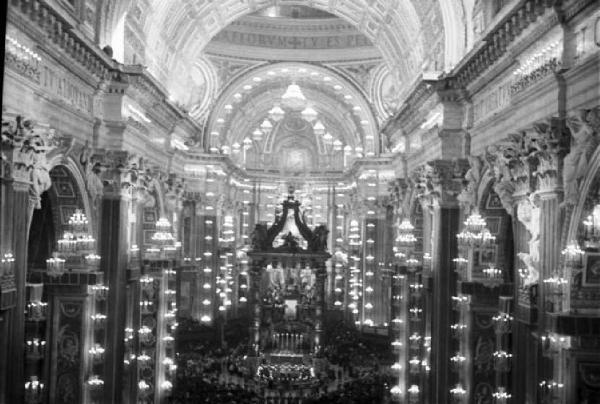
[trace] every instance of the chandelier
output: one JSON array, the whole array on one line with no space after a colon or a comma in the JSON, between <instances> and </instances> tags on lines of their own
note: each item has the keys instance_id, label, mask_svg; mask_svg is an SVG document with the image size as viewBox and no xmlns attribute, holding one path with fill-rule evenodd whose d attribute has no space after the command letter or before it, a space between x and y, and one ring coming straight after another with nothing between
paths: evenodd
<instances>
[{"instance_id":1,"label":"chandelier","mask_svg":"<svg viewBox=\"0 0 600 404\"><path fill-rule=\"evenodd\" d=\"M401 247L411 247L415 244L417 240L413 233L414 227L408 219L404 218L398 226L398 235L396 238L396 242L398 242Z\"/></svg>"},{"instance_id":2,"label":"chandelier","mask_svg":"<svg viewBox=\"0 0 600 404\"><path fill-rule=\"evenodd\" d=\"M161 217L156 223L156 232L152 236L152 241L160 245L166 245L170 244L174 242L174 238L170 230L171 229L171 225L167 218Z\"/></svg>"},{"instance_id":3,"label":"chandelier","mask_svg":"<svg viewBox=\"0 0 600 404\"><path fill-rule=\"evenodd\" d=\"M181 243L177 241L172 232L172 227L170 221L164 217L160 217L155 226L156 230L151 239L151 247L146 249L146 253L149 254L148 258L152 259L161 258L164 254L168 258L174 258L174 255L181 246Z\"/></svg>"},{"instance_id":4,"label":"chandelier","mask_svg":"<svg viewBox=\"0 0 600 404\"><path fill-rule=\"evenodd\" d=\"M46 260L47 275L55 277L62 275L65 271L65 264L68 260L70 266L78 267L82 266L89 270L97 270L100 262L100 256L95 253L95 240L89 233L89 222L85 214L81 209L76 209L67 221L66 228L61 239L58 240L58 251L54 252L52 256Z\"/></svg>"},{"instance_id":5,"label":"chandelier","mask_svg":"<svg viewBox=\"0 0 600 404\"><path fill-rule=\"evenodd\" d=\"M79 253L88 252L94 249L95 245L95 240L88 232L88 221L86 216L80 209L76 209L75 211L69 219L67 226L68 230L63 233L63 237L58 242L58 248L59 252L68 254L73 253Z\"/></svg>"},{"instance_id":6,"label":"chandelier","mask_svg":"<svg viewBox=\"0 0 600 404\"><path fill-rule=\"evenodd\" d=\"M466 247L483 247L491 244L495 242L495 238L486 227L486 222L479 213L473 213L464 222L465 227L457 236L459 245Z\"/></svg>"},{"instance_id":7,"label":"chandelier","mask_svg":"<svg viewBox=\"0 0 600 404\"><path fill-rule=\"evenodd\" d=\"M55 252L54 256L46 260L46 266L48 275L52 277L57 277L62 275L65 271L65 259L58 257Z\"/></svg>"},{"instance_id":8,"label":"chandelier","mask_svg":"<svg viewBox=\"0 0 600 404\"><path fill-rule=\"evenodd\" d=\"M273 130L275 124L281 121L288 112L299 114L302 119L312 126L313 133L322 139L324 146L328 153L344 151L344 166L346 156L352 154L352 147L348 145L344 146L342 142L331 134L326 128L322 121L318 119L319 113L312 107L303 93L301 87L295 83L291 83L286 89L280 100L275 103L261 123L247 136L242 140L242 144L236 142L231 145L231 148L225 145L223 149L225 154L234 153L238 153L243 150L245 152L253 147L254 142L259 143L263 140L263 136L269 136ZM357 147L356 152L358 157L362 152L362 147Z\"/></svg>"},{"instance_id":9,"label":"chandelier","mask_svg":"<svg viewBox=\"0 0 600 404\"><path fill-rule=\"evenodd\" d=\"M281 98L282 105L294 111L299 111L305 108L306 104L306 98L297 84L293 83L287 87L285 92Z\"/></svg>"}]
</instances>

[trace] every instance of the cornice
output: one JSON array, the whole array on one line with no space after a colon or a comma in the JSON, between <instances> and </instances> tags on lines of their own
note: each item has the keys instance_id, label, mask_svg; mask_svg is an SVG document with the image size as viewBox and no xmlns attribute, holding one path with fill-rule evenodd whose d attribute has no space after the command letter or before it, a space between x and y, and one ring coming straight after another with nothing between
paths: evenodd
<instances>
[{"instance_id":1,"label":"cornice","mask_svg":"<svg viewBox=\"0 0 600 404\"><path fill-rule=\"evenodd\" d=\"M269 31L282 31L290 33L305 32L312 36L316 33L327 34L339 34L341 30L345 30L349 32L359 33L353 25L339 18L305 19L288 19L284 18L270 19L263 17L246 16L231 23L227 29L234 30L243 30L247 32L265 33Z\"/></svg>"},{"instance_id":2,"label":"cornice","mask_svg":"<svg viewBox=\"0 0 600 404\"><path fill-rule=\"evenodd\" d=\"M464 62L459 64L450 75L456 78L456 84L460 87L464 87L481 75L507 52L507 47L516 41L523 31L545 14L547 10L559 3L558 0L523 0L495 25L483 39L481 45ZM550 29L547 26L539 30Z\"/></svg>"}]
</instances>

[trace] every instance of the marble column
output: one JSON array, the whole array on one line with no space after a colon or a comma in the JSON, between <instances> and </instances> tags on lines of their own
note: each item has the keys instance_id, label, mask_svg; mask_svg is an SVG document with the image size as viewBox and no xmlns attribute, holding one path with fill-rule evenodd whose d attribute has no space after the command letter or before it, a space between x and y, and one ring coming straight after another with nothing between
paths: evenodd
<instances>
[{"instance_id":1,"label":"marble column","mask_svg":"<svg viewBox=\"0 0 600 404\"><path fill-rule=\"evenodd\" d=\"M249 291L251 312L252 314L250 329L250 347L258 355L260 340L260 328L262 311L261 306L262 306L260 286L261 276L263 268L262 262L258 261L252 261L249 273L250 279Z\"/></svg>"},{"instance_id":2,"label":"marble column","mask_svg":"<svg viewBox=\"0 0 600 404\"><path fill-rule=\"evenodd\" d=\"M121 403L124 385L124 334L126 315L124 308L127 303L127 279L126 275L128 244L127 234L128 220L128 204L131 198L125 184L116 179L112 186L106 188L101 203L99 250L101 257L101 269L104 273L109 288L107 302L107 313L104 388L104 403ZM114 173L118 176L121 173Z\"/></svg>"},{"instance_id":3,"label":"marble column","mask_svg":"<svg viewBox=\"0 0 600 404\"><path fill-rule=\"evenodd\" d=\"M24 329L25 289L27 271L29 231L34 208L40 208L40 195L52 185L49 175L50 168L46 157L49 152L57 146L53 132L47 126L6 113L3 116L2 163L0 167L0 198L3 213L0 217L0 254L12 253L15 260L12 274L0 274L0 310L6 310L1 313L4 333L0 341L6 341L6 354L0 362L0 402L15 403L22 402L24 393ZM44 148L39 148L39 139L43 140Z\"/></svg>"},{"instance_id":4,"label":"marble column","mask_svg":"<svg viewBox=\"0 0 600 404\"><path fill-rule=\"evenodd\" d=\"M322 349L323 325L323 316L325 308L325 286L327 274L324 262L317 264L315 285L315 300L316 304L315 309L315 348L316 354L320 354Z\"/></svg>"},{"instance_id":5,"label":"marble column","mask_svg":"<svg viewBox=\"0 0 600 404\"><path fill-rule=\"evenodd\" d=\"M545 311L552 311L557 308L552 307L546 288L549 286L544 285L543 280L552 276L552 272L559 270L559 264L561 247L560 228L560 210L558 197L555 192L547 192L545 193L540 193L539 210L540 208L540 247L539 251L540 255L539 268L539 298L538 303L540 324L545 326Z\"/></svg>"},{"instance_id":6,"label":"marble column","mask_svg":"<svg viewBox=\"0 0 600 404\"><path fill-rule=\"evenodd\" d=\"M458 254L456 235L459 228L459 207L449 207L437 207L434 214L433 234L437 235L435 240L437 256L434 256L432 306L431 371L433 387L432 392L432 402L439 403L447 402L449 398L449 390L454 386L454 382L449 359L453 354L452 346L453 340L450 331L451 320L453 316L452 310L451 297L456 294L456 274L453 270L454 266L453 260Z\"/></svg>"},{"instance_id":7,"label":"marble column","mask_svg":"<svg viewBox=\"0 0 600 404\"><path fill-rule=\"evenodd\" d=\"M8 201L13 210L9 219L11 231L3 236L8 236L10 248L15 259L14 268L14 283L16 290L16 300L12 309L7 312L8 327L9 331L6 361L2 361L9 365L6 381L7 393L7 403L17 403L23 401L24 387L24 362L23 358L24 352L24 314L26 301L25 290L28 257L27 252L29 229L34 207L39 200L30 198L30 183L15 181L5 188L8 192Z\"/></svg>"}]
</instances>

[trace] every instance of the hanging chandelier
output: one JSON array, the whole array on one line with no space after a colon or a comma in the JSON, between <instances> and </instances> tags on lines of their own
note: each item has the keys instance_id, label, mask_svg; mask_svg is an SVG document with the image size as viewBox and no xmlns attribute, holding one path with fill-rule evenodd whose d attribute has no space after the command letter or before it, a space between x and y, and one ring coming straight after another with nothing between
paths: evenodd
<instances>
[{"instance_id":1,"label":"hanging chandelier","mask_svg":"<svg viewBox=\"0 0 600 404\"><path fill-rule=\"evenodd\" d=\"M285 92L281 97L282 105L290 109L295 111L299 111L305 108L306 104L306 98L302 92L300 87L296 84L292 82L287 88Z\"/></svg>"},{"instance_id":2,"label":"hanging chandelier","mask_svg":"<svg viewBox=\"0 0 600 404\"><path fill-rule=\"evenodd\" d=\"M459 245L467 247L483 247L492 244L495 240L495 236L490 233L486 226L486 222L480 214L476 213L472 213L464 222L465 227L463 229L457 236Z\"/></svg>"},{"instance_id":3,"label":"hanging chandelier","mask_svg":"<svg viewBox=\"0 0 600 404\"><path fill-rule=\"evenodd\" d=\"M67 231L64 232L62 238L58 240L58 250L62 253L69 253L80 254L94 249L95 244L95 240L88 232L88 221L86 216L80 209L76 209L68 221L67 227Z\"/></svg>"},{"instance_id":4,"label":"hanging chandelier","mask_svg":"<svg viewBox=\"0 0 600 404\"><path fill-rule=\"evenodd\" d=\"M170 222L166 218L162 217L156 222L156 232L152 236L152 241L160 245L167 245L174 242L174 238L170 230L171 226Z\"/></svg>"},{"instance_id":5,"label":"hanging chandelier","mask_svg":"<svg viewBox=\"0 0 600 404\"><path fill-rule=\"evenodd\" d=\"M404 218L398 226L398 235L396 238L396 242L402 247L413 247L417 240L413 233L414 227L407 218Z\"/></svg>"}]
</instances>

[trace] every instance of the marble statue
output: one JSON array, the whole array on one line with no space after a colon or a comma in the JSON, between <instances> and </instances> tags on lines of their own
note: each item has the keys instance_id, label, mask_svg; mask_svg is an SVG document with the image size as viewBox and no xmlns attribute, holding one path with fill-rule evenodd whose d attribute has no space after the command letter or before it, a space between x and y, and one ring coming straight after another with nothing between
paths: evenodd
<instances>
[{"instance_id":1,"label":"marble statue","mask_svg":"<svg viewBox=\"0 0 600 404\"><path fill-rule=\"evenodd\" d=\"M80 163L84 169L86 187L94 203L101 194L102 194L104 185L100 177L101 168L101 164L92 157L92 149L86 144L80 156Z\"/></svg>"},{"instance_id":2,"label":"marble statue","mask_svg":"<svg viewBox=\"0 0 600 404\"><path fill-rule=\"evenodd\" d=\"M517 254L521 261L526 265L528 272L527 276L524 280L523 286L530 286L539 282L539 271L537 267L540 259L539 253L540 237L540 209L537 205L534 193L529 198L519 202L517 209L517 218L525 227L530 234L529 249L528 253L521 252Z\"/></svg>"},{"instance_id":3,"label":"marble statue","mask_svg":"<svg viewBox=\"0 0 600 404\"><path fill-rule=\"evenodd\" d=\"M578 198L578 191L580 182L587 172L588 165L592 154L595 150L599 143L598 138L592 127L588 122L588 112L585 110L581 110L567 118L566 124L570 131L573 138L569 154L564 158L563 173L564 200L562 205L572 205L576 203Z\"/></svg>"}]
</instances>

